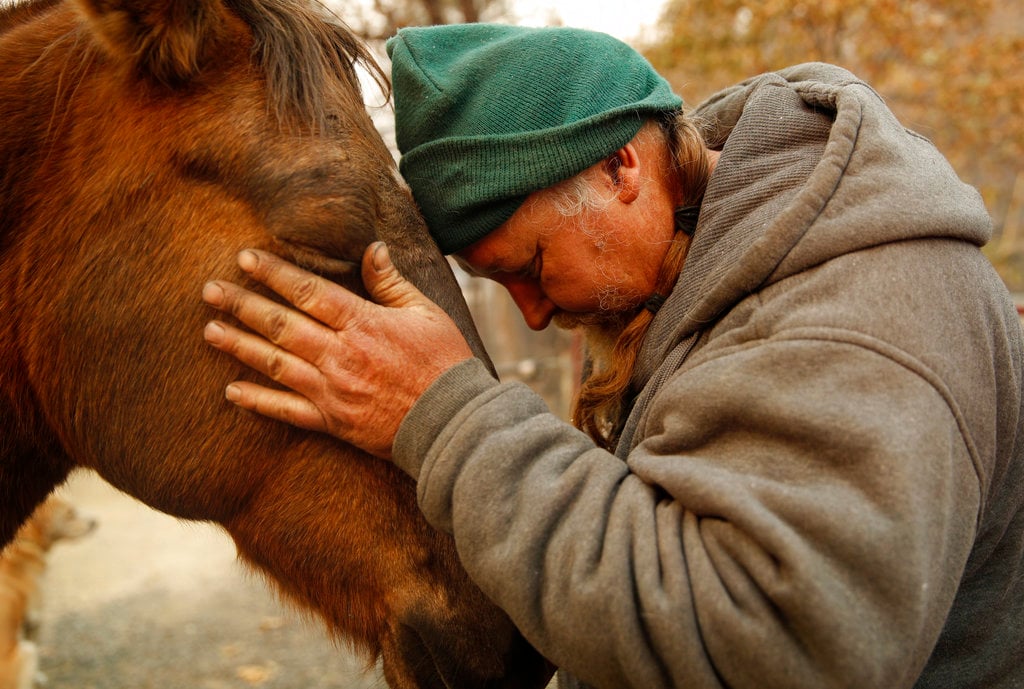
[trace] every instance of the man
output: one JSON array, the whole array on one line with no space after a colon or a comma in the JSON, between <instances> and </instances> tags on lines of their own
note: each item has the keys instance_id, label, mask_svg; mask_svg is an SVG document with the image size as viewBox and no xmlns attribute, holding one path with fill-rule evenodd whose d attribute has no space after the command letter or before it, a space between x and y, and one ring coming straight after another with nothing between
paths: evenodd
<instances>
[{"instance_id":1,"label":"man","mask_svg":"<svg viewBox=\"0 0 1024 689\"><path fill-rule=\"evenodd\" d=\"M402 30L390 43L402 170L439 245L471 270L506 285L531 327L580 324L616 340L584 389L576 420L588 435L555 418L524 385L497 383L474 358L450 320L398 275L382 245L370 247L362 270L374 303L360 299L267 254L242 252L242 269L303 307L311 319L222 281L208 285L203 297L255 328L274 321L274 343L216 321L206 328L208 341L292 388L294 394L236 382L226 394L242 407L335 435L393 461L417 480L420 506L433 525L453 533L467 571L542 653L581 681L597 687L1024 687L1024 446L1021 330L1005 289L978 249L990 236L990 221L976 192L962 183L930 142L902 128L872 89L839 68L813 63L754 78L711 97L688 121L705 122L706 148L678 126L680 101L639 55L607 36L574 30L469 25Z\"/></svg>"}]
</instances>

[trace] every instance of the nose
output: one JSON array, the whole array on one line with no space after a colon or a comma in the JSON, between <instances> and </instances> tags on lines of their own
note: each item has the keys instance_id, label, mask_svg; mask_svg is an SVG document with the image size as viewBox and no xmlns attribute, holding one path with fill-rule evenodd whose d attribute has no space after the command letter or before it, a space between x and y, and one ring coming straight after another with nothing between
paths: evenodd
<instances>
[{"instance_id":1,"label":"nose","mask_svg":"<svg viewBox=\"0 0 1024 689\"><path fill-rule=\"evenodd\" d=\"M530 328L536 331L544 330L549 324L557 309L556 305L548 298L539 284L535 280L518 279L505 281L504 286L523 315L525 321Z\"/></svg>"}]
</instances>

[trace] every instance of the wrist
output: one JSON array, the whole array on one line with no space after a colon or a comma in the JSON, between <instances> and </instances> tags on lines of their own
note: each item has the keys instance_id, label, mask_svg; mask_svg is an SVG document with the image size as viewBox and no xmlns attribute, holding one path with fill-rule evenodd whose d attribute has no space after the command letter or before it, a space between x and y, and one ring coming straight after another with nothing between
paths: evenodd
<instances>
[{"instance_id":1,"label":"wrist","mask_svg":"<svg viewBox=\"0 0 1024 689\"><path fill-rule=\"evenodd\" d=\"M479 359L471 358L457 363L439 376L411 407L399 425L392 448L392 461L415 480L419 478L420 470L440 432L462 408L481 393L499 384Z\"/></svg>"}]
</instances>

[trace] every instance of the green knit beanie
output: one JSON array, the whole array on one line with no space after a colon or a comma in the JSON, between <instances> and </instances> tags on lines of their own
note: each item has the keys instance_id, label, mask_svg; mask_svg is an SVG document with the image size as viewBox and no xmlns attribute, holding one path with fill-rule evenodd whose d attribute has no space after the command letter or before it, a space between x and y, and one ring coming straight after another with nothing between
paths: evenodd
<instances>
[{"instance_id":1,"label":"green knit beanie","mask_svg":"<svg viewBox=\"0 0 1024 689\"><path fill-rule=\"evenodd\" d=\"M647 117L679 109L683 102L642 56L621 41L602 33L561 27L533 28L488 24L464 24L403 29L387 42L395 100L397 144L401 153L400 170L410 186L435 240L445 254L455 253L490 233L512 216L530 193L567 179L602 160L632 140Z\"/></svg>"}]
</instances>

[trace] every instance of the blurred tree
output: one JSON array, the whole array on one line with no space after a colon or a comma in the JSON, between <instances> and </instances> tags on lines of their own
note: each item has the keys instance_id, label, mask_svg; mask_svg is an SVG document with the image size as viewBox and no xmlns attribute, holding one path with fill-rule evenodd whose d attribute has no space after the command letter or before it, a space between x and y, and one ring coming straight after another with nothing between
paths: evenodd
<instances>
[{"instance_id":1,"label":"blurred tree","mask_svg":"<svg viewBox=\"0 0 1024 689\"><path fill-rule=\"evenodd\" d=\"M682 0L668 0L660 25L662 33L644 52L689 103L695 103L718 89L759 73L804 61L819 60L844 66L872 84L906 125L933 140L963 178L981 191L996 225L999 240L986 249L1012 289L1024 291L1024 24L1024 0Z\"/></svg>"},{"instance_id":2,"label":"blurred tree","mask_svg":"<svg viewBox=\"0 0 1024 689\"><path fill-rule=\"evenodd\" d=\"M357 33L368 40L382 40L392 36L401 27L463 23L500 20L508 11L508 0L326 0L327 4Z\"/></svg>"}]
</instances>

